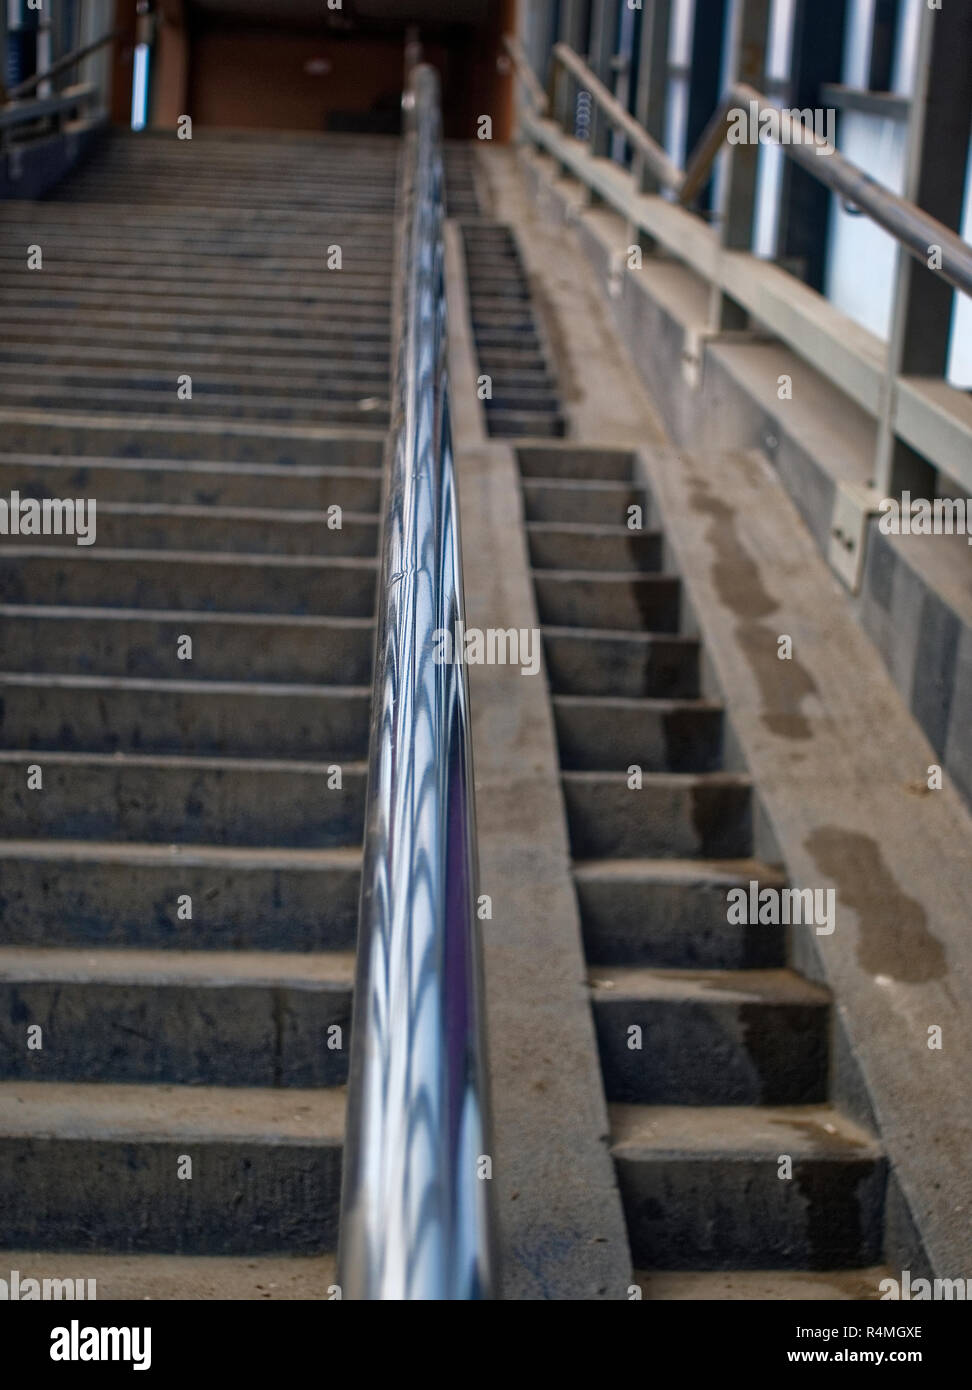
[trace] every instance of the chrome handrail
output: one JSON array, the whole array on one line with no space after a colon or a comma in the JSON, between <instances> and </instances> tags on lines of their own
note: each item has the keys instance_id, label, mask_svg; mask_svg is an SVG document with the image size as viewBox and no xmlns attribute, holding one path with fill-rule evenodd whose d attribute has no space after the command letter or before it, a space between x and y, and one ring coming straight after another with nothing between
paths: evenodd
<instances>
[{"instance_id":1,"label":"chrome handrail","mask_svg":"<svg viewBox=\"0 0 972 1390\"><path fill-rule=\"evenodd\" d=\"M443 224L443 171L438 76L421 64L412 71L405 101L404 230L398 292L400 317L394 421L381 559L375 688L345 1152L339 1272L342 1297L358 1299L476 1299L490 1296L491 1277L487 1124L479 938L476 913L477 865L468 699L464 665L440 664L437 632L454 632L463 619L461 564L446 360Z\"/></svg>"}]
</instances>

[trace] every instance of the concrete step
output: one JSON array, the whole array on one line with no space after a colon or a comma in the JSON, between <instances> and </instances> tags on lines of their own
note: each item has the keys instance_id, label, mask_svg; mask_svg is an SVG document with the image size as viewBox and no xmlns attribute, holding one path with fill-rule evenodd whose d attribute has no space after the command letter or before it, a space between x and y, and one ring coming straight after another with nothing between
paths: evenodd
<instances>
[{"instance_id":1,"label":"concrete step","mask_svg":"<svg viewBox=\"0 0 972 1390\"><path fill-rule=\"evenodd\" d=\"M203 417L240 421L275 421L302 424L324 423L353 425L365 421L379 428L388 426L389 408L385 397L363 395L356 401L317 401L313 404L301 400L269 397L259 399L216 393L202 393L191 402L178 400L174 383L170 391L113 390L70 386L60 389L42 384L7 383L0 390L0 403L7 407L62 409L66 408L112 414L120 412L147 413L172 416L185 416L187 412Z\"/></svg>"},{"instance_id":2,"label":"concrete step","mask_svg":"<svg viewBox=\"0 0 972 1390\"><path fill-rule=\"evenodd\" d=\"M629 453L612 449L572 447L568 449L531 445L517 449L517 460L522 478L553 481L570 481L591 484L602 482L633 483L634 457Z\"/></svg>"},{"instance_id":3,"label":"concrete step","mask_svg":"<svg viewBox=\"0 0 972 1390\"><path fill-rule=\"evenodd\" d=\"M556 413L504 409L501 405L497 408L487 410L487 422L490 436L507 438L540 437L561 437L566 434L567 426L565 418Z\"/></svg>"},{"instance_id":4,"label":"concrete step","mask_svg":"<svg viewBox=\"0 0 972 1390\"><path fill-rule=\"evenodd\" d=\"M745 1107L644 1106L615 1104L609 1107L612 1147L636 1267L646 1270L851 1270L878 1264L881 1255L886 1162L875 1140L855 1122L829 1106ZM792 1179L780 1178L781 1156L792 1158Z\"/></svg>"},{"instance_id":5,"label":"concrete step","mask_svg":"<svg viewBox=\"0 0 972 1390\"><path fill-rule=\"evenodd\" d=\"M336 1249L344 1100L340 1089L174 1087L17 1081L0 1083L0 1238L4 1246L40 1250L155 1252L231 1255L280 1251L310 1255ZM192 1161L192 1179L179 1176L187 1157Z\"/></svg>"},{"instance_id":6,"label":"concrete step","mask_svg":"<svg viewBox=\"0 0 972 1390\"><path fill-rule=\"evenodd\" d=\"M720 703L704 700L670 700L564 696L554 696L553 708L562 768L566 771L625 771L634 764L648 772L714 772L721 767L724 711Z\"/></svg>"},{"instance_id":7,"label":"concrete step","mask_svg":"<svg viewBox=\"0 0 972 1390\"><path fill-rule=\"evenodd\" d=\"M643 495L632 485L619 480L590 481L526 478L522 483L526 521L582 525L596 525L627 528L630 507L643 505Z\"/></svg>"},{"instance_id":8,"label":"concrete step","mask_svg":"<svg viewBox=\"0 0 972 1390\"><path fill-rule=\"evenodd\" d=\"M107 504L118 503L175 507L240 508L263 512L272 508L325 512L334 504L354 514L376 514L380 509L381 473L377 467L300 467L262 464L189 463L173 460L46 456L0 453L0 486L6 493L18 489L21 495L64 498L89 495L97 498L99 520Z\"/></svg>"},{"instance_id":9,"label":"concrete step","mask_svg":"<svg viewBox=\"0 0 972 1390\"><path fill-rule=\"evenodd\" d=\"M565 772L562 777L573 858L578 859L603 858L629 859L702 857L708 859L748 858L752 853L752 788L748 777L726 773L697 774L645 773L641 790L630 789L627 773L591 772Z\"/></svg>"},{"instance_id":10,"label":"concrete step","mask_svg":"<svg viewBox=\"0 0 972 1390\"><path fill-rule=\"evenodd\" d=\"M645 1300L718 1302L783 1300L797 1303L815 1301L864 1301L882 1299L881 1282L890 1276L890 1270L882 1265L869 1268L815 1272L782 1270L680 1271L635 1271L634 1282L639 1285Z\"/></svg>"},{"instance_id":11,"label":"concrete step","mask_svg":"<svg viewBox=\"0 0 972 1390\"><path fill-rule=\"evenodd\" d=\"M177 551L101 550L96 547L26 546L7 539L0 547L0 601L9 604L25 603L64 606L169 609L232 612L242 610L270 614L370 617L374 606L376 563L368 559L225 555Z\"/></svg>"},{"instance_id":12,"label":"concrete step","mask_svg":"<svg viewBox=\"0 0 972 1390\"><path fill-rule=\"evenodd\" d=\"M703 970L755 970L782 966L786 958L786 933L779 927L729 924L727 902L728 891L757 881L761 887L783 888L784 875L757 860L723 861L627 859L578 861L573 865L573 878L581 914L586 959L593 966L646 966Z\"/></svg>"},{"instance_id":13,"label":"concrete step","mask_svg":"<svg viewBox=\"0 0 972 1390\"><path fill-rule=\"evenodd\" d=\"M364 383L345 367L340 375L295 377L291 374L281 374L270 364L265 364L263 374L204 371L193 375L193 401L207 403L212 399L245 395L255 401L290 401L301 403L310 398L323 405L356 402L371 395L385 397L388 391L387 380L379 377ZM0 363L0 394L13 395L36 383L47 388L61 387L67 395L77 390L99 392L109 388L126 393L158 392L165 394L174 392L180 376L179 370L121 368L97 364L71 365L43 362L32 364Z\"/></svg>"},{"instance_id":14,"label":"concrete step","mask_svg":"<svg viewBox=\"0 0 972 1390\"><path fill-rule=\"evenodd\" d=\"M11 360L20 360L14 350L23 349L24 353L55 354L74 364L80 359L117 361L123 364L145 361L157 366L168 360L179 370L189 370L201 361L231 360L238 371L260 371L267 360L280 370L293 369L309 375L339 366L361 369L363 380L390 375L390 345L369 331L357 340L350 328L331 334L330 323L316 332L300 332L289 339L270 321L259 331L234 333L221 324L207 330L194 325L189 346L184 333L151 324L142 326L99 318L98 323L73 322L69 324L24 312L5 318L5 336L11 345Z\"/></svg>"},{"instance_id":15,"label":"concrete step","mask_svg":"<svg viewBox=\"0 0 972 1390\"><path fill-rule=\"evenodd\" d=\"M0 408L5 457L25 454L94 463L126 461L148 468L176 466L194 471L255 475L255 470L269 469L282 479L291 474L305 479L337 469L342 472L380 469L386 437L382 431L361 427L347 429L272 427L195 419L187 422L156 417L143 418L119 417L107 420L92 416ZM179 503L195 499L177 495L170 500Z\"/></svg>"},{"instance_id":16,"label":"concrete step","mask_svg":"<svg viewBox=\"0 0 972 1390\"><path fill-rule=\"evenodd\" d=\"M0 1251L0 1266L6 1271L19 1271L21 1290L26 1280L82 1280L85 1291L92 1280L98 1301L201 1301L205 1300L236 1301L328 1300L337 1297L337 1260L333 1254L300 1257L261 1255L251 1259L247 1256L113 1255L56 1251L7 1251Z\"/></svg>"},{"instance_id":17,"label":"concrete step","mask_svg":"<svg viewBox=\"0 0 972 1390\"><path fill-rule=\"evenodd\" d=\"M556 415L559 411L558 399L554 393L546 389L538 389L528 385L514 383L505 387L494 380L492 388L492 396L486 403L488 413L518 414L529 415L537 414Z\"/></svg>"},{"instance_id":18,"label":"concrete step","mask_svg":"<svg viewBox=\"0 0 972 1390\"><path fill-rule=\"evenodd\" d=\"M45 278L38 284L36 271L29 282L6 281L0 289L0 303L32 309L43 307L75 310L79 319L104 311L116 311L120 296L132 312L158 313L181 318L189 330L197 317L251 315L259 327L261 319L279 319L283 309L289 318L317 320L331 312L339 320L351 323L359 322L384 323L389 321L392 305L389 289L379 288L348 299L340 287L320 292L306 291L299 294L261 294L243 290L237 285L235 292L206 291L177 293L163 283L153 293L150 286L141 291L125 283L78 281L61 286Z\"/></svg>"},{"instance_id":19,"label":"concrete step","mask_svg":"<svg viewBox=\"0 0 972 1390\"><path fill-rule=\"evenodd\" d=\"M238 758L252 757L344 761L367 760L372 692L368 687L313 686L173 680L159 681L84 676L0 674L0 748L104 753L177 754Z\"/></svg>"},{"instance_id":20,"label":"concrete step","mask_svg":"<svg viewBox=\"0 0 972 1390\"><path fill-rule=\"evenodd\" d=\"M8 364L76 367L80 360L102 369L151 371L171 382L184 372L203 378L232 376L258 385L268 372L312 387L351 372L356 383L368 382L377 391L387 389L389 365L384 356L351 362L336 355L322 358L308 353L287 355L281 343L276 344L276 354L242 350L236 341L220 350L178 352L174 344L171 350L135 346L131 337L127 343L106 344L92 335L54 342L38 341L27 329L7 333L6 344L0 346L0 361Z\"/></svg>"},{"instance_id":21,"label":"concrete step","mask_svg":"<svg viewBox=\"0 0 972 1390\"><path fill-rule=\"evenodd\" d=\"M366 767L364 763L327 764L310 762L25 752L0 750L0 824L11 839L75 839L317 849L359 845L362 839ZM29 768L42 769L42 789L28 788Z\"/></svg>"},{"instance_id":22,"label":"concrete step","mask_svg":"<svg viewBox=\"0 0 972 1390\"><path fill-rule=\"evenodd\" d=\"M0 840L0 945L9 946L211 951L341 952L353 949L356 934L361 861L359 848L317 850L243 849L207 845L123 844L94 841ZM191 899L191 919L180 913L180 897Z\"/></svg>"},{"instance_id":23,"label":"concrete step","mask_svg":"<svg viewBox=\"0 0 972 1390\"><path fill-rule=\"evenodd\" d=\"M680 580L671 574L636 574L620 572L553 571L537 570L534 575L538 611L541 623L545 625L628 630L644 630L657 633L676 633L680 625Z\"/></svg>"},{"instance_id":24,"label":"concrete step","mask_svg":"<svg viewBox=\"0 0 972 1390\"><path fill-rule=\"evenodd\" d=\"M700 643L692 637L635 632L613 632L600 629L563 628L547 625L543 631L546 670L551 689L556 694L583 696L616 696L620 698L698 698Z\"/></svg>"},{"instance_id":25,"label":"concrete step","mask_svg":"<svg viewBox=\"0 0 972 1390\"><path fill-rule=\"evenodd\" d=\"M29 948L0 947L0 1073L4 1080L74 1081L221 1086L311 1087L340 1085L346 1082L354 959L350 953L308 953L175 951ZM41 1025L42 1048L28 1049L28 1029Z\"/></svg>"},{"instance_id":26,"label":"concrete step","mask_svg":"<svg viewBox=\"0 0 972 1390\"><path fill-rule=\"evenodd\" d=\"M592 1004L607 1100L654 1105L804 1105L824 1101L827 1092L828 1062L829 993L788 970L666 970L628 966L604 966L591 969Z\"/></svg>"},{"instance_id":27,"label":"concrete step","mask_svg":"<svg viewBox=\"0 0 972 1390\"><path fill-rule=\"evenodd\" d=\"M97 545L113 549L218 553L261 554L296 557L373 557L377 554L379 523L377 515L344 510L331 516L327 511L181 506L153 503L103 503L99 497L97 511ZM64 536L31 537L32 545L64 546Z\"/></svg>"},{"instance_id":28,"label":"concrete step","mask_svg":"<svg viewBox=\"0 0 972 1390\"><path fill-rule=\"evenodd\" d=\"M286 351L305 350L312 344L326 356L345 349L349 358L366 350L366 345L373 342L383 355L389 353L390 326L386 315L373 312L370 307L357 314L343 304L322 322L320 313L293 314L278 307L277 314L255 314L212 306L198 306L193 316L167 299L150 308L117 309L116 302L84 307L83 313L76 305L66 305L55 296L49 304L36 297L9 301L4 308L5 323L8 317L19 325L33 325L56 333L64 322L67 311L78 336L86 338L98 333L105 340L112 336L123 342L128 334L151 342L156 334L175 338L181 330L183 341L197 347L216 338L231 342L250 331L256 339L277 339Z\"/></svg>"},{"instance_id":29,"label":"concrete step","mask_svg":"<svg viewBox=\"0 0 972 1390\"><path fill-rule=\"evenodd\" d=\"M0 605L3 638L0 659L7 672L205 681L251 681L267 683L370 686L375 624L369 619L269 616L247 614ZM192 637L192 662L178 659L181 637Z\"/></svg>"}]
</instances>

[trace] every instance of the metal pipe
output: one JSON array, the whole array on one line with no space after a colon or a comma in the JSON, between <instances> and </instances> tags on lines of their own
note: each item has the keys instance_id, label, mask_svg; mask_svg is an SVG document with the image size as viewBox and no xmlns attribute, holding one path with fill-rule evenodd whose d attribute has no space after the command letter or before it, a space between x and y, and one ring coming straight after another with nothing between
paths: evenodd
<instances>
[{"instance_id":1,"label":"metal pipe","mask_svg":"<svg viewBox=\"0 0 972 1390\"><path fill-rule=\"evenodd\" d=\"M45 72L34 75L7 91L6 98L9 103L30 93L42 83L51 79L117 39L123 37L123 30L116 30L85 46L76 50L57 61Z\"/></svg>"},{"instance_id":2,"label":"metal pipe","mask_svg":"<svg viewBox=\"0 0 972 1390\"><path fill-rule=\"evenodd\" d=\"M616 99L590 68L566 44L558 43L553 50L554 59L574 75L591 94L594 101L602 109L610 124L623 133L642 156L660 183L669 188L678 189L683 173L662 148Z\"/></svg>"},{"instance_id":3,"label":"metal pipe","mask_svg":"<svg viewBox=\"0 0 972 1390\"><path fill-rule=\"evenodd\" d=\"M507 52L513 63L515 72L526 90L532 105L539 114L545 115L549 108L549 97L535 73L518 38L512 35L506 35L503 41Z\"/></svg>"},{"instance_id":4,"label":"metal pipe","mask_svg":"<svg viewBox=\"0 0 972 1390\"><path fill-rule=\"evenodd\" d=\"M745 83L732 86L700 138L683 172L619 103L578 55L562 42L554 47L554 60L575 75L601 107L610 123L623 132L643 157L660 183L676 192L683 203L689 202L704 184L729 131L729 113L739 105L748 111L753 103L760 123L763 111L774 114L779 124L774 137L787 156L848 202L860 208L916 258L957 289L972 296L972 247L953 231L913 203L893 193L857 167L788 110L769 102L763 93ZM941 266L929 265L934 247L940 248Z\"/></svg>"},{"instance_id":5,"label":"metal pipe","mask_svg":"<svg viewBox=\"0 0 972 1390\"><path fill-rule=\"evenodd\" d=\"M443 182L439 80L434 70L422 64L413 70L405 100L406 127L395 415L383 533L375 684L344 1171L339 1278L345 1299L456 1300L491 1296L489 1178L481 975L476 899L478 877L468 696L461 649L445 662L442 635L464 631L460 548L447 376L443 232Z\"/></svg>"}]
</instances>

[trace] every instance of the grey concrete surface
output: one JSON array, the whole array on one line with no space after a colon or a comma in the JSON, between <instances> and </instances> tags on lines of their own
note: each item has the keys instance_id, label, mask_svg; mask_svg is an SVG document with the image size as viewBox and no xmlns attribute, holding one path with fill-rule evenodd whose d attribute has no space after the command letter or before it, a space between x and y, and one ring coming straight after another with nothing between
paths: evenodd
<instances>
[{"instance_id":1,"label":"grey concrete surface","mask_svg":"<svg viewBox=\"0 0 972 1390\"><path fill-rule=\"evenodd\" d=\"M895 1267L914 1252L909 1207L936 1274L957 1277L972 1268L972 1097L965 1076L972 1047L972 981L968 889L972 867L972 823L953 787L928 791L927 769L939 760L919 730L775 471L760 456L710 450L702 458L651 442L652 422L658 418L634 364L616 349L604 359L591 350L592 339L610 335L608 308L575 239L554 219L546 227L497 151L485 163L509 202L509 215L517 220L525 257L541 280L565 360L559 369L578 383L574 428L583 440L606 439L641 450L641 477L649 485L698 629L707 642L706 691L725 700L736 740L759 790L760 811L793 883L836 888L839 920L831 938L794 938L795 964L832 988L838 1011L835 1094L849 1108L875 1116L889 1160L896 1206L889 1208L887 1259ZM783 633L793 636L796 666L777 661L776 638ZM928 1029L936 1024L943 1028L943 1049L929 1049Z\"/></svg>"},{"instance_id":2,"label":"grey concrete surface","mask_svg":"<svg viewBox=\"0 0 972 1390\"><path fill-rule=\"evenodd\" d=\"M493 898L492 920L483 924L495 1160L494 1176L502 1298L523 1300L623 1298L631 1279L631 1265L618 1191L606 1142L608 1130L586 990L578 917L568 871L568 847L559 791L552 719L542 676L523 676L516 667L470 666L481 888ZM468 624L483 627L537 627L511 450L500 444L484 444L460 268L453 241L448 259L452 381Z\"/></svg>"}]
</instances>

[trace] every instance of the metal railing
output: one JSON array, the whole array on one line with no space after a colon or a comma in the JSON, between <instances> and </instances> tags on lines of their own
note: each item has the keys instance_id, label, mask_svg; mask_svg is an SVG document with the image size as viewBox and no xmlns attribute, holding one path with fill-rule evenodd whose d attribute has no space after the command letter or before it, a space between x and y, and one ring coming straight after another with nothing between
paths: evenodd
<instances>
[{"instance_id":1,"label":"metal railing","mask_svg":"<svg viewBox=\"0 0 972 1390\"><path fill-rule=\"evenodd\" d=\"M405 99L404 232L398 291L400 319L394 423L381 559L375 689L350 1075L339 1277L344 1297L359 1299L475 1299L491 1296L487 1123L479 939L476 912L477 864L468 698L464 664L440 663L438 634L462 630L463 612L460 547L446 362L441 125L438 77L422 64L412 70Z\"/></svg>"},{"instance_id":2,"label":"metal railing","mask_svg":"<svg viewBox=\"0 0 972 1390\"><path fill-rule=\"evenodd\" d=\"M13 88L0 94L0 148L6 148L15 129L40 122L51 121L57 130L63 120L95 106L101 94L94 84L87 83L77 84L57 93L41 97L31 96L38 87L69 70L123 36L123 31L116 30L65 55L45 71L31 76Z\"/></svg>"},{"instance_id":3,"label":"metal railing","mask_svg":"<svg viewBox=\"0 0 972 1390\"><path fill-rule=\"evenodd\" d=\"M948 227L910 201L891 192L824 141L802 120L745 83L731 86L682 170L573 49L561 42L552 49L551 103L515 39L506 47L528 98L520 114L520 132L622 215L629 230L637 229L710 283L714 311L721 295L737 304L757 324L781 340L876 420L878 431L871 489L883 497L893 488L892 449L896 437L954 481L972 487L972 418L965 394L938 379L900 374L896 350L856 325L817 292L773 264L723 245L720 232L686 207L703 187L731 129L730 113L739 107L782 148L786 156L893 237L901 251L959 292L972 296L972 247ZM633 174L568 132L569 82L588 93L598 118L630 141L636 166ZM671 201L647 195L645 175L676 197ZM709 331L720 331L714 314Z\"/></svg>"},{"instance_id":4,"label":"metal railing","mask_svg":"<svg viewBox=\"0 0 972 1390\"><path fill-rule=\"evenodd\" d=\"M660 185L675 193L681 203L688 204L704 186L731 129L730 115L735 109L758 112L751 124L762 127L764 112L778 117L778 143L788 157L888 232L917 259L957 289L972 295L972 247L945 225L909 201L891 192L838 152L791 112L771 103L765 95L747 84L735 84L729 89L682 170L643 127L634 119L588 66L568 45L559 42L552 50L553 67L571 75L586 89L611 127L626 137ZM526 90L534 101L537 89L545 96L542 104L534 103L539 115L546 113L549 103L517 40L506 40L506 47ZM930 246L941 247L941 265L928 265ZM775 125L771 120L763 128L773 134Z\"/></svg>"}]
</instances>

